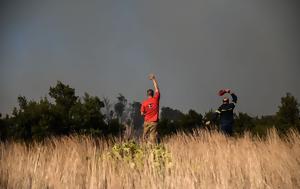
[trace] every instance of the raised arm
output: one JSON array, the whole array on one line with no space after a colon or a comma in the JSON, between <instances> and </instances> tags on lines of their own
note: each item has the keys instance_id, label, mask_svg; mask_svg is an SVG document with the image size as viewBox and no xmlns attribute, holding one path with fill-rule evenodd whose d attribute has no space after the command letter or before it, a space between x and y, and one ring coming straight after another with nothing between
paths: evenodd
<instances>
[{"instance_id":1,"label":"raised arm","mask_svg":"<svg viewBox=\"0 0 300 189\"><path fill-rule=\"evenodd\" d=\"M234 93L230 93L232 97L232 101L235 103L237 103L237 97Z\"/></svg>"},{"instance_id":2,"label":"raised arm","mask_svg":"<svg viewBox=\"0 0 300 189\"><path fill-rule=\"evenodd\" d=\"M234 94L230 89L225 89L226 92L230 94L232 98L232 102L237 103L237 99L238 99L236 95L235 96L235 92Z\"/></svg>"},{"instance_id":3,"label":"raised arm","mask_svg":"<svg viewBox=\"0 0 300 189\"><path fill-rule=\"evenodd\" d=\"M153 81L154 89L155 87L155 92L159 92L159 89L158 84L156 78L154 74L150 74L149 77L149 79Z\"/></svg>"}]
</instances>

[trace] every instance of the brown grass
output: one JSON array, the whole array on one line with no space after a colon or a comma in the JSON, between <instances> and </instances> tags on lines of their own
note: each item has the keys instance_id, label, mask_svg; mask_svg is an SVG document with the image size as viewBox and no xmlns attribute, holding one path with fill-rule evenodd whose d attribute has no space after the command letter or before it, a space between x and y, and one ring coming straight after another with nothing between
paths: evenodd
<instances>
[{"instance_id":1,"label":"brown grass","mask_svg":"<svg viewBox=\"0 0 300 189\"><path fill-rule=\"evenodd\" d=\"M158 167L152 156L148 152L155 146L143 146L145 157L141 166L134 166L131 162L114 159L106 155L111 151L112 143L99 140L94 140L87 137L76 137L54 138L47 141L43 144L34 144L30 146L16 142L0 143L0 188L61 188L65 189L86 188L136 188L140 189L155 188L182 188L186 189L199 188L300 188L300 135L294 132L290 133L286 139L280 139L273 130L264 141L247 135L239 138L227 138L220 134L198 131L195 136L179 135L167 139L163 143L171 157L171 163L163 167Z\"/></svg>"}]
</instances>

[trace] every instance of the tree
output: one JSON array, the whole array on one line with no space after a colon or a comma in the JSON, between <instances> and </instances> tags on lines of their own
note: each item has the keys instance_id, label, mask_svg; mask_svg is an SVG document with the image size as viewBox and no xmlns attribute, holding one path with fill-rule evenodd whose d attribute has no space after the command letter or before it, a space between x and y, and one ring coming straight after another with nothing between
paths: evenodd
<instances>
[{"instance_id":1,"label":"tree","mask_svg":"<svg viewBox=\"0 0 300 189\"><path fill-rule=\"evenodd\" d=\"M180 130L186 132L193 132L193 130L197 128L201 128L202 126L202 121L203 117L200 113L199 115L195 110L189 110L188 114L184 115L181 119L179 123L180 123Z\"/></svg>"},{"instance_id":2,"label":"tree","mask_svg":"<svg viewBox=\"0 0 300 189\"><path fill-rule=\"evenodd\" d=\"M127 104L127 99L120 93L118 97L117 96L118 101L115 105L114 107L115 111L120 123L122 123L123 119L122 121L122 116L124 111Z\"/></svg>"},{"instance_id":3,"label":"tree","mask_svg":"<svg viewBox=\"0 0 300 189\"><path fill-rule=\"evenodd\" d=\"M3 141L7 139L7 126L5 121L2 117L2 115L0 112L0 141Z\"/></svg>"},{"instance_id":4,"label":"tree","mask_svg":"<svg viewBox=\"0 0 300 189\"><path fill-rule=\"evenodd\" d=\"M116 119L112 118L106 122L104 120L104 116L101 111L105 104L96 96L91 96L86 92L82 98L77 97L75 94L75 89L58 81L55 87L50 87L49 92L50 97L54 98L55 103L51 103L46 97L42 98L38 101L28 100L23 96L18 96L18 102L19 106L14 108L13 112L11 117L7 116L3 120L0 115L0 139L5 140L10 138L15 139L21 139L29 141L34 140L42 140L46 137L66 135L75 133L78 134L88 134L88 135L105 137L112 136L120 136L124 131L124 126ZM126 106L127 101L122 94L118 99L122 105ZM117 106L116 109L119 110L119 116L123 114L124 109Z\"/></svg>"},{"instance_id":5,"label":"tree","mask_svg":"<svg viewBox=\"0 0 300 189\"><path fill-rule=\"evenodd\" d=\"M73 128L75 132L86 134L99 135L103 136L107 129L107 126L104 121L104 117L102 114L101 110L104 106L104 103L97 97L93 97L91 96L87 93L85 93L83 98L83 102L80 101L82 100L78 100L76 104L71 108L70 113L72 125L72 130Z\"/></svg>"},{"instance_id":6,"label":"tree","mask_svg":"<svg viewBox=\"0 0 300 189\"><path fill-rule=\"evenodd\" d=\"M172 122L174 122L180 120L184 115L181 111L174 109L173 109L169 107L162 107L161 112L161 118L162 120L166 119Z\"/></svg>"},{"instance_id":7,"label":"tree","mask_svg":"<svg viewBox=\"0 0 300 189\"><path fill-rule=\"evenodd\" d=\"M18 103L21 110L24 110L26 107L28 103L27 104L27 100L25 96L18 96Z\"/></svg>"},{"instance_id":8,"label":"tree","mask_svg":"<svg viewBox=\"0 0 300 189\"><path fill-rule=\"evenodd\" d=\"M56 103L52 108L52 115L54 118L52 121L51 128L52 132L53 132L59 135L64 134L62 135L68 134L72 131L71 124L72 126L72 121L70 117L70 110L77 102L78 98L79 97L75 95L75 89L72 88L68 85L63 84L62 82L58 81L55 87L50 87L49 92L50 97L54 98Z\"/></svg>"},{"instance_id":9,"label":"tree","mask_svg":"<svg viewBox=\"0 0 300 189\"><path fill-rule=\"evenodd\" d=\"M252 133L260 136L263 137L267 136L268 132L268 130L275 126L276 120L276 116L272 115L267 115L269 116L265 116L257 117L253 118L254 126Z\"/></svg>"},{"instance_id":10,"label":"tree","mask_svg":"<svg viewBox=\"0 0 300 189\"><path fill-rule=\"evenodd\" d=\"M284 132L286 130L289 128L294 127L299 129L300 122L299 119L299 104L296 98L289 93L287 93L286 96L281 98L281 104L277 113L276 114L276 122L277 122L276 126L279 130Z\"/></svg>"},{"instance_id":11,"label":"tree","mask_svg":"<svg viewBox=\"0 0 300 189\"><path fill-rule=\"evenodd\" d=\"M45 137L49 134L48 132L49 122L51 118L49 112L50 114L50 103L47 99L46 97L37 102L33 101L27 101L26 97L20 96L21 97L18 97L19 106L19 110L18 108L14 108L12 120L13 120L13 127L16 132L13 133L14 137L18 138L22 138L26 140L39 139L41 139Z\"/></svg>"},{"instance_id":12,"label":"tree","mask_svg":"<svg viewBox=\"0 0 300 189\"><path fill-rule=\"evenodd\" d=\"M161 118L162 118L159 124L158 129L160 137L162 137L174 134L179 132L192 133L196 128L200 128L204 125L202 124L203 120L203 116L195 111L196 110L191 110L186 114L183 113L178 110L170 108L171 107L163 107L161 113Z\"/></svg>"},{"instance_id":13,"label":"tree","mask_svg":"<svg viewBox=\"0 0 300 189\"><path fill-rule=\"evenodd\" d=\"M246 131L254 131L255 127L253 118L246 113L241 113L241 112L237 115L235 116L234 127L234 132L241 135L242 134Z\"/></svg>"},{"instance_id":14,"label":"tree","mask_svg":"<svg viewBox=\"0 0 300 189\"><path fill-rule=\"evenodd\" d=\"M136 102L134 101L131 105L130 103L131 109L130 114L130 118L132 121L133 126L135 131L137 132L136 135L140 135L142 133L142 129L143 121L144 121L143 116L142 116L140 111L141 107L141 103L140 102Z\"/></svg>"},{"instance_id":15,"label":"tree","mask_svg":"<svg viewBox=\"0 0 300 189\"><path fill-rule=\"evenodd\" d=\"M112 105L109 99L110 98L104 97L103 96L103 101L105 109L105 114L104 112L106 122L108 123L113 117L112 109Z\"/></svg>"},{"instance_id":16,"label":"tree","mask_svg":"<svg viewBox=\"0 0 300 189\"><path fill-rule=\"evenodd\" d=\"M78 98L79 97L75 96L75 89L69 87L69 85L66 85L59 81L58 81L55 87L50 87L49 93L50 97L51 97L55 99L56 105L58 105L62 107L67 111L69 111L71 107L75 104Z\"/></svg>"}]
</instances>

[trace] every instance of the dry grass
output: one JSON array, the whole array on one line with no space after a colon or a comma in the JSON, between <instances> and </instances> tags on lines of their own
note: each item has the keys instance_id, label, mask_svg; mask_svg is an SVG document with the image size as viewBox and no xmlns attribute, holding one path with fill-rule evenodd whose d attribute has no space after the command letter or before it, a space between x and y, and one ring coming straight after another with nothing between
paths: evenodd
<instances>
[{"instance_id":1,"label":"dry grass","mask_svg":"<svg viewBox=\"0 0 300 189\"><path fill-rule=\"evenodd\" d=\"M49 140L44 144L34 144L30 146L15 142L0 144L0 188L61 188L65 189L86 188L136 188L140 189L155 188L255 188L300 188L300 135L292 131L285 140L279 138L275 132L271 132L265 140L260 140L246 135L240 138L227 138L220 134L200 131L195 136L178 135L170 138L162 143L170 154L172 162L159 168L150 151L154 146L142 146L145 157L142 161L140 166L134 166L133 162L114 159L107 155L111 149L112 143L99 140L93 140L87 137L75 137L56 138Z\"/></svg>"}]
</instances>

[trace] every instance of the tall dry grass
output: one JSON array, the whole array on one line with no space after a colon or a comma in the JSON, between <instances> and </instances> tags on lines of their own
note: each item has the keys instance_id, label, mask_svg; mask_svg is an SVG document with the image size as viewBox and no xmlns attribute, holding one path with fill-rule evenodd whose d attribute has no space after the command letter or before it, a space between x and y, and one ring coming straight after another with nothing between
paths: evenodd
<instances>
[{"instance_id":1,"label":"tall dry grass","mask_svg":"<svg viewBox=\"0 0 300 189\"><path fill-rule=\"evenodd\" d=\"M136 188L140 189L155 188L255 188L300 188L300 135L294 132L290 133L286 139L281 139L273 130L264 141L247 135L239 138L227 138L220 134L198 131L194 136L178 135L167 139L163 143L171 159L168 165L158 167L150 151L156 146L142 145L145 156L140 166L135 166L130 162L112 158L108 155L111 150L112 142L91 139L87 137L76 137L54 138L47 141L43 144L33 144L29 146L16 142L1 143L0 148L0 188L61 188L65 189L86 188Z\"/></svg>"}]
</instances>

